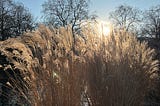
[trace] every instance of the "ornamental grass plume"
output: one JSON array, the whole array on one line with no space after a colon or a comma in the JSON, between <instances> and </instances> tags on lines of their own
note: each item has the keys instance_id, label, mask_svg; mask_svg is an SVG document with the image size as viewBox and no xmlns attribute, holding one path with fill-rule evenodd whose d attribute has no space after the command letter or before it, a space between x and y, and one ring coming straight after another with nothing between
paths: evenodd
<instances>
[{"instance_id":1,"label":"ornamental grass plume","mask_svg":"<svg viewBox=\"0 0 160 106\"><path fill-rule=\"evenodd\" d=\"M153 78L158 69L158 62L157 60L153 60L153 58L155 54L154 50L149 48L145 42L141 43L139 42L135 36L129 33L121 31L122 32L112 33L109 37L108 35L104 46L103 49L95 54L92 59L87 62L88 70L87 68L88 75L87 73L88 88L89 94L91 98L93 106L107 106L105 105L112 106L139 106L144 104L144 100L146 92L149 90Z\"/></svg>"},{"instance_id":2,"label":"ornamental grass plume","mask_svg":"<svg viewBox=\"0 0 160 106\"><path fill-rule=\"evenodd\" d=\"M82 33L76 34L76 42L74 43L73 42L72 32L70 27L55 29L50 28L40 25L36 31L30 32L25 33L24 35L17 38L8 39L7 41L0 42L0 48L1 57L7 58L8 63L6 63L11 65L12 70L18 78L18 79L10 75L10 73L4 75L8 78L4 85L10 84L10 89L14 89L17 91L12 93L18 96L16 97L23 97L23 101L21 105L27 104L32 106L84 106L86 103L90 106L136 106L143 105L146 92L150 89L152 80L156 73L158 62L153 59L155 52L147 46L147 43L141 43L137 40L135 36L127 32L120 31L115 33L112 33L108 36L99 36L95 29L93 29L88 24L88 28L82 29ZM4 70L5 65L1 61L2 68L1 72L5 73L8 72ZM8 52L7 49L10 45L10 48L14 48L14 52L12 51ZM14 101L15 105L18 105L18 100ZM75 47L76 54L73 50L73 44ZM19 83L11 83L14 82L21 82L21 88ZM20 92L21 96L20 96L15 92ZM85 36L84 40L81 36ZM17 67L17 71L16 72L15 67ZM4 94L3 88L2 90L3 94Z\"/></svg>"}]
</instances>

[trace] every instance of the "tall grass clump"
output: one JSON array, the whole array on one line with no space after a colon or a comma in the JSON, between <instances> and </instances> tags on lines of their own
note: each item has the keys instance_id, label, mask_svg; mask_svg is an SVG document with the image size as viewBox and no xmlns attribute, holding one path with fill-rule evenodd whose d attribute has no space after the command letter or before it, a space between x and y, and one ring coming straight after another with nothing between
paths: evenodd
<instances>
[{"instance_id":1,"label":"tall grass clump","mask_svg":"<svg viewBox=\"0 0 160 106\"><path fill-rule=\"evenodd\" d=\"M17 92L21 92L22 96L25 102L21 103L21 104L37 106L83 106L87 104L90 106L138 106L144 104L144 97L146 93L150 88L151 83L155 76L153 76L157 69L157 61L152 59L154 55L155 51L149 48L146 43L141 43L137 40L135 36L127 32L120 31L115 33L112 32L109 36L106 36L98 34L97 31L89 26L83 29L81 35L76 34L76 41L77 42L73 43L72 32L70 27L65 28L53 29L41 25L36 31L26 33L22 36L17 38L13 38L6 41L1 42L1 51L5 56L12 64L12 72L16 72L15 71L14 67L18 67L18 71L16 76L20 76L19 79L23 84L15 83L10 82L18 82L16 78L11 76L9 82L10 86L13 86L9 89L17 89L21 88L21 90L17 90ZM9 46L19 52L19 55L12 51L8 55L7 49ZM18 61L13 59L18 56ZM85 36L85 39L84 39L80 36ZM5 84L9 83L8 82L6 80ZM5 42L11 42L8 44ZM72 50L74 45L74 51ZM22 74L25 72L27 74ZM11 74L6 74L7 76ZM16 85L21 85L21 87ZM18 93L14 93L15 95ZM3 72L6 73L7 71Z\"/></svg>"},{"instance_id":2,"label":"tall grass clump","mask_svg":"<svg viewBox=\"0 0 160 106\"><path fill-rule=\"evenodd\" d=\"M31 86L32 95L31 96L31 100L33 105L44 106L44 105L49 106L80 106L81 104L81 95L84 88L85 83L84 79L86 69L85 68L84 59L79 57L80 56L75 55L72 49L72 44L73 42L71 30L70 28L50 29L44 26L40 26L38 30L34 32L28 33L25 34L22 38L23 42L31 49L33 57L34 57L32 64L32 68L31 68L34 75L34 78L30 80L32 81ZM77 46L77 51L80 51Z\"/></svg>"},{"instance_id":3,"label":"tall grass clump","mask_svg":"<svg viewBox=\"0 0 160 106\"><path fill-rule=\"evenodd\" d=\"M89 88L88 90L92 101L92 105L95 106L104 106L108 105L109 106L136 106L143 105L144 103L144 98L146 93L149 89L152 82L153 76L156 72L157 70L158 61L152 59L155 54L154 50L149 48L145 42L141 43L137 40L135 36L127 32L126 32L121 31L116 33L111 33L104 42L102 40L102 42L105 46L100 47L100 50L92 56L91 60L87 61L88 67L87 71L88 73L87 79Z\"/></svg>"},{"instance_id":4,"label":"tall grass clump","mask_svg":"<svg viewBox=\"0 0 160 106\"><path fill-rule=\"evenodd\" d=\"M0 82L1 86L0 87L0 105L5 106L11 105L15 106L19 105L23 105L23 104L27 105L27 106L31 104L30 97L30 91L29 91L31 83L30 84L30 79L33 75L32 71L30 71L30 64L32 61L32 59L30 55L31 53L30 51L20 40L16 39L9 39L3 42L0 42Z\"/></svg>"}]
</instances>

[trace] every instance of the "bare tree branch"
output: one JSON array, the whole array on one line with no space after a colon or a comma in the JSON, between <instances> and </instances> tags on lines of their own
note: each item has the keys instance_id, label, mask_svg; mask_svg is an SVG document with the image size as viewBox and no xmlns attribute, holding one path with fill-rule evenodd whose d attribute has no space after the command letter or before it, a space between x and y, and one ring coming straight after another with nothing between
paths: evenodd
<instances>
[{"instance_id":1,"label":"bare tree branch","mask_svg":"<svg viewBox=\"0 0 160 106\"><path fill-rule=\"evenodd\" d=\"M123 29L127 31L133 31L133 29L136 29L136 25L139 21L140 23L140 11L138 9L125 5L120 5L115 11L111 12L109 17L115 26L115 27L119 29Z\"/></svg>"}]
</instances>

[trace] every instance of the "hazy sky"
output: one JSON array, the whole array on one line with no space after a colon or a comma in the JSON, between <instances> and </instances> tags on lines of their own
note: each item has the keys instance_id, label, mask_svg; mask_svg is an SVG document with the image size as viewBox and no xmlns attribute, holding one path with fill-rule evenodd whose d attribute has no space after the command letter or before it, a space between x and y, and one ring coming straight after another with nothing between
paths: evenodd
<instances>
[{"instance_id":1,"label":"hazy sky","mask_svg":"<svg viewBox=\"0 0 160 106\"><path fill-rule=\"evenodd\" d=\"M116 7L120 5L121 4L126 4L131 6L136 7L143 10L146 9L147 9L152 6L160 4L160 0L91 0L90 9L91 13L95 13L99 15L98 16L102 19L107 19L108 13L114 10L115 8ZM27 7L28 7L32 14L34 14L34 16L39 18L39 20L41 15L42 17L41 10L42 12L42 7L41 5L47 0L14 0L17 1L21 2Z\"/></svg>"}]
</instances>

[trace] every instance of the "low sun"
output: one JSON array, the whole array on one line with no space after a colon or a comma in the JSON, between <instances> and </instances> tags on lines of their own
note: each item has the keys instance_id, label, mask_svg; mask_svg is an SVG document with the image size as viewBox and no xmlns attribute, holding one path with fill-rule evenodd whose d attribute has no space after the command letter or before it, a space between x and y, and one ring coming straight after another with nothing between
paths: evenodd
<instances>
[{"instance_id":1,"label":"low sun","mask_svg":"<svg viewBox=\"0 0 160 106\"><path fill-rule=\"evenodd\" d=\"M110 26L107 22L103 21L99 21L98 23L99 25L98 26L100 34L105 35L103 36L108 36L110 34L111 30Z\"/></svg>"}]
</instances>

